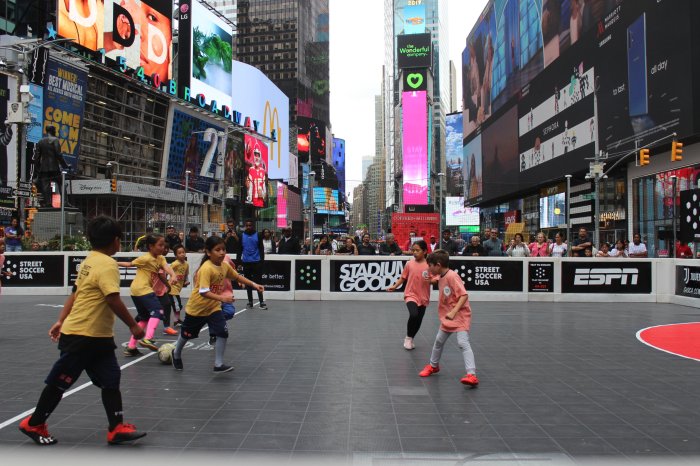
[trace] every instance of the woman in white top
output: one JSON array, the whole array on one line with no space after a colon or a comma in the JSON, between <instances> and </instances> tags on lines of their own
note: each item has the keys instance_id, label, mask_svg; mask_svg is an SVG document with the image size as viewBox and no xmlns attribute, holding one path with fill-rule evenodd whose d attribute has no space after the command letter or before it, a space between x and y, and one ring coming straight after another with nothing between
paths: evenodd
<instances>
[{"instance_id":1,"label":"woman in white top","mask_svg":"<svg viewBox=\"0 0 700 466\"><path fill-rule=\"evenodd\" d=\"M521 233L516 233L509 247L506 252L508 256L513 257L527 257L530 255L530 251L527 245L523 241L523 237Z\"/></svg>"},{"instance_id":2,"label":"woman in white top","mask_svg":"<svg viewBox=\"0 0 700 466\"><path fill-rule=\"evenodd\" d=\"M561 233L556 233L555 238L555 242L551 244L549 248L551 257L563 257L567 256L567 244L563 242L563 237Z\"/></svg>"},{"instance_id":3,"label":"woman in white top","mask_svg":"<svg viewBox=\"0 0 700 466\"><path fill-rule=\"evenodd\" d=\"M628 256L625 250L624 243L622 240L618 240L615 245L615 248L611 249L608 254L608 257L615 257L624 258L628 257Z\"/></svg>"},{"instance_id":4,"label":"woman in white top","mask_svg":"<svg viewBox=\"0 0 700 466\"><path fill-rule=\"evenodd\" d=\"M265 254L276 254L276 245L272 237L270 230L264 229L262 232L262 240Z\"/></svg>"}]
</instances>

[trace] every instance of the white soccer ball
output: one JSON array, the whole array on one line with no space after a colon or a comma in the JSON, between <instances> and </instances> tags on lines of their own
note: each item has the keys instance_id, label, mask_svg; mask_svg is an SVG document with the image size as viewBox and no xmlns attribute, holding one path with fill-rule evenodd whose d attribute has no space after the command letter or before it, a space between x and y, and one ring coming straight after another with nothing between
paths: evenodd
<instances>
[{"instance_id":1,"label":"white soccer ball","mask_svg":"<svg viewBox=\"0 0 700 466\"><path fill-rule=\"evenodd\" d=\"M171 343L165 343L159 347L158 352L158 358L162 364L170 364L172 361L172 355L175 348L175 344Z\"/></svg>"}]
</instances>

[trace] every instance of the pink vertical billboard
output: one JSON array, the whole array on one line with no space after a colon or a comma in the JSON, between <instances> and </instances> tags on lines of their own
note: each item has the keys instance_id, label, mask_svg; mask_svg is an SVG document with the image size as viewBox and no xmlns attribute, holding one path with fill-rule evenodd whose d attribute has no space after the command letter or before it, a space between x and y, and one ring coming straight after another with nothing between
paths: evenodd
<instances>
[{"instance_id":1,"label":"pink vertical billboard","mask_svg":"<svg viewBox=\"0 0 700 466\"><path fill-rule=\"evenodd\" d=\"M287 205L287 187L284 183L278 182L277 185L277 228L282 229L286 228L288 226L287 213L288 212Z\"/></svg>"},{"instance_id":2,"label":"pink vertical billboard","mask_svg":"<svg viewBox=\"0 0 700 466\"><path fill-rule=\"evenodd\" d=\"M403 140L403 205L428 205L428 142L427 113L427 91L402 92Z\"/></svg>"}]
</instances>

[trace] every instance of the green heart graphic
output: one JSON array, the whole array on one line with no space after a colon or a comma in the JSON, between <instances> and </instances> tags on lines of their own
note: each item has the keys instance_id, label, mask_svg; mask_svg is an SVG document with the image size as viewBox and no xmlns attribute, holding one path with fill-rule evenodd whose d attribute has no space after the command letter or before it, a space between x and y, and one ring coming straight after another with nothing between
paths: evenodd
<instances>
[{"instance_id":1,"label":"green heart graphic","mask_svg":"<svg viewBox=\"0 0 700 466\"><path fill-rule=\"evenodd\" d=\"M420 87L421 86L423 82L423 78L422 74L418 73L415 73L407 75L407 83L412 89L416 89Z\"/></svg>"}]
</instances>

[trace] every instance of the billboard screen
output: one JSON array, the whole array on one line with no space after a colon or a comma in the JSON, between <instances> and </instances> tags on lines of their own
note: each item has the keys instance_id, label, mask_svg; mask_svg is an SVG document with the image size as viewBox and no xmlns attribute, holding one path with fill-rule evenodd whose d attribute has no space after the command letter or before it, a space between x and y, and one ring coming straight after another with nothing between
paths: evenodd
<instances>
[{"instance_id":1,"label":"billboard screen","mask_svg":"<svg viewBox=\"0 0 700 466\"><path fill-rule=\"evenodd\" d=\"M219 167L219 162L225 159L223 152L225 147L224 139L219 137L219 133L224 132L223 128L193 111L187 111L171 108L170 113L170 135L165 153L169 155L165 164L166 178L170 181L166 186L177 189L183 189L186 179L186 171L190 170L189 181L189 188L204 192L209 193L218 174L219 178L223 176L223 167Z\"/></svg>"},{"instance_id":2,"label":"billboard screen","mask_svg":"<svg viewBox=\"0 0 700 466\"><path fill-rule=\"evenodd\" d=\"M446 197L445 202L445 224L448 226L459 226L480 225L479 208L464 207L464 198L461 196L456 196L454 197Z\"/></svg>"},{"instance_id":3,"label":"billboard screen","mask_svg":"<svg viewBox=\"0 0 700 466\"><path fill-rule=\"evenodd\" d=\"M17 147L17 137L16 132L12 131L12 125L2 127L0 142L0 186L9 186L15 188L16 186L18 166ZM17 102L17 82L16 78L2 74L0 77L0 121L4 121L7 118L8 102Z\"/></svg>"},{"instance_id":4,"label":"billboard screen","mask_svg":"<svg viewBox=\"0 0 700 466\"><path fill-rule=\"evenodd\" d=\"M268 172L267 174L268 161L269 163L267 145L259 139L247 134L244 136L245 152L246 190L246 203L251 204L255 207L266 207L268 197L267 186Z\"/></svg>"},{"instance_id":5,"label":"billboard screen","mask_svg":"<svg viewBox=\"0 0 700 466\"><path fill-rule=\"evenodd\" d=\"M517 105L513 106L501 112L500 116L494 119L477 137L481 142L482 159L483 163L482 201L488 200L509 194L519 189L519 181L520 173L518 163L518 116Z\"/></svg>"},{"instance_id":6,"label":"billboard screen","mask_svg":"<svg viewBox=\"0 0 700 466\"><path fill-rule=\"evenodd\" d=\"M333 166L335 169L338 181L339 200L341 207L344 205L346 197L345 195L346 191L345 170L345 139L333 138Z\"/></svg>"},{"instance_id":7,"label":"billboard screen","mask_svg":"<svg viewBox=\"0 0 700 466\"><path fill-rule=\"evenodd\" d=\"M52 126L56 128L56 133L61 145L61 152L67 163L76 169L79 155L80 134L87 91L87 72L70 65L49 58L46 65L46 75L43 100L43 134L46 134L46 127Z\"/></svg>"},{"instance_id":8,"label":"billboard screen","mask_svg":"<svg viewBox=\"0 0 700 466\"><path fill-rule=\"evenodd\" d=\"M565 193L559 193L546 197L542 197L539 199L540 207L540 228L551 228L555 227L566 226L566 197Z\"/></svg>"},{"instance_id":9,"label":"billboard screen","mask_svg":"<svg viewBox=\"0 0 700 466\"><path fill-rule=\"evenodd\" d=\"M482 146L482 135L478 134L465 144L462 151L464 162L463 166L464 194L468 202L472 203L481 201L483 193L483 169Z\"/></svg>"},{"instance_id":10,"label":"billboard screen","mask_svg":"<svg viewBox=\"0 0 700 466\"><path fill-rule=\"evenodd\" d=\"M322 160L326 159L326 125L323 121L305 117L297 117L298 134L297 138L298 154L300 163L308 163L309 159L309 155L311 155L311 164L317 164Z\"/></svg>"},{"instance_id":11,"label":"billboard screen","mask_svg":"<svg viewBox=\"0 0 700 466\"><path fill-rule=\"evenodd\" d=\"M337 189L318 187L314 187L314 202L315 212L318 214L343 215L344 211L340 209L338 191Z\"/></svg>"},{"instance_id":12,"label":"billboard screen","mask_svg":"<svg viewBox=\"0 0 700 466\"><path fill-rule=\"evenodd\" d=\"M398 67L402 69L409 68L427 68L431 67L432 61L432 45L430 32L422 34L407 34L397 36L397 59Z\"/></svg>"},{"instance_id":13,"label":"billboard screen","mask_svg":"<svg viewBox=\"0 0 700 466\"><path fill-rule=\"evenodd\" d=\"M277 212L277 220L276 224L277 228L281 229L286 228L289 224L287 218L288 211L287 206L287 199L288 187L284 183L278 182L277 185L277 194L276 198Z\"/></svg>"},{"instance_id":14,"label":"billboard screen","mask_svg":"<svg viewBox=\"0 0 700 466\"><path fill-rule=\"evenodd\" d=\"M447 193L456 194L460 193L464 190L463 159L462 113L446 114L446 148L447 188Z\"/></svg>"},{"instance_id":15,"label":"billboard screen","mask_svg":"<svg viewBox=\"0 0 700 466\"><path fill-rule=\"evenodd\" d=\"M405 34L418 34L425 33L426 27L426 6L422 4L416 5L408 5L403 8L404 23L403 24Z\"/></svg>"},{"instance_id":16,"label":"billboard screen","mask_svg":"<svg viewBox=\"0 0 700 466\"><path fill-rule=\"evenodd\" d=\"M428 205L428 143L427 124L428 120L427 111L427 94L424 90L415 92L402 92L403 142L402 148L403 154L403 205L411 204L416 205Z\"/></svg>"},{"instance_id":17,"label":"billboard screen","mask_svg":"<svg viewBox=\"0 0 700 466\"><path fill-rule=\"evenodd\" d=\"M234 60L232 68L233 83L232 96L236 111L247 117L260 122L258 132L270 138L274 129L277 141L269 143L269 156L268 175L270 179L286 180L290 179L289 165L289 98L257 68Z\"/></svg>"},{"instance_id":18,"label":"billboard screen","mask_svg":"<svg viewBox=\"0 0 700 466\"><path fill-rule=\"evenodd\" d=\"M167 0L96 0L90 1L68 0L58 2L57 29L58 35L64 38L73 38L75 44L95 52L104 51L104 57L115 61L120 60L128 67L134 69L142 66L144 75L150 78L156 73L161 82L172 78L172 25L171 14L172 2Z\"/></svg>"},{"instance_id":19,"label":"billboard screen","mask_svg":"<svg viewBox=\"0 0 700 466\"><path fill-rule=\"evenodd\" d=\"M188 81L191 96L205 95L207 104L216 101L218 107L225 105L232 109L232 91L233 83L232 68L233 64L232 51L233 28L223 19L197 0L188 0L191 4L187 21L183 21L183 2L180 3L180 28L181 52L180 87ZM189 36L182 34L189 24ZM189 51L189 57L183 50Z\"/></svg>"}]
</instances>

